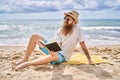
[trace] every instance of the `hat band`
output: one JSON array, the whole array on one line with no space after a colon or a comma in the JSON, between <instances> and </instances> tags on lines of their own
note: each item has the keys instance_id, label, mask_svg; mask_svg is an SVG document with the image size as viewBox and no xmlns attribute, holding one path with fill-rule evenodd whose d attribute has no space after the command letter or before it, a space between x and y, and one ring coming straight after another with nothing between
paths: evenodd
<instances>
[{"instance_id":1,"label":"hat band","mask_svg":"<svg viewBox=\"0 0 120 80\"><path fill-rule=\"evenodd\" d=\"M69 14L73 15L73 13L69 12Z\"/></svg>"}]
</instances>

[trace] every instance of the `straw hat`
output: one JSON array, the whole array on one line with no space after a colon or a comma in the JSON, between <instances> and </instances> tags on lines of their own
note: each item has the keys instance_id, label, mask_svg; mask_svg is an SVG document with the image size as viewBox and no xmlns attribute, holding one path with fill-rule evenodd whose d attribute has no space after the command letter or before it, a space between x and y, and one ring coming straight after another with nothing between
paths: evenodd
<instances>
[{"instance_id":1,"label":"straw hat","mask_svg":"<svg viewBox=\"0 0 120 80\"><path fill-rule=\"evenodd\" d=\"M77 11L73 10L72 11L67 13L66 11L64 14L66 16L71 16L75 21L77 25L78 21L79 13Z\"/></svg>"}]
</instances>

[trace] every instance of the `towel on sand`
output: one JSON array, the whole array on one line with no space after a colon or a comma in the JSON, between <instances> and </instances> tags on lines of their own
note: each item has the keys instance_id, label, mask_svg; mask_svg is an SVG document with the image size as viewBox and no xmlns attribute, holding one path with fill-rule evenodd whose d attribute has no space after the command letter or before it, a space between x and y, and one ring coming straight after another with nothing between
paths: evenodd
<instances>
[{"instance_id":1,"label":"towel on sand","mask_svg":"<svg viewBox=\"0 0 120 80\"><path fill-rule=\"evenodd\" d=\"M68 62L66 62L64 63L71 64L88 64L88 61L86 55L82 54L76 54L72 55L72 56ZM107 63L109 62L103 59L102 58L101 56L97 55L91 55L91 56L93 63L97 64L102 63Z\"/></svg>"}]
</instances>

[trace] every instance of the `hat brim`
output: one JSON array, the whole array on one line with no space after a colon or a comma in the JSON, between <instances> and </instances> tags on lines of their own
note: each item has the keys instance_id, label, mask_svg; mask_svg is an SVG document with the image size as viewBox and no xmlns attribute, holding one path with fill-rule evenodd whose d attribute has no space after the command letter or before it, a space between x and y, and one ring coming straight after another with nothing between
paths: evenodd
<instances>
[{"instance_id":1,"label":"hat brim","mask_svg":"<svg viewBox=\"0 0 120 80\"><path fill-rule=\"evenodd\" d=\"M64 15L66 16L70 16L74 19L76 23L78 23L78 19L72 15L68 13L65 12Z\"/></svg>"}]
</instances>

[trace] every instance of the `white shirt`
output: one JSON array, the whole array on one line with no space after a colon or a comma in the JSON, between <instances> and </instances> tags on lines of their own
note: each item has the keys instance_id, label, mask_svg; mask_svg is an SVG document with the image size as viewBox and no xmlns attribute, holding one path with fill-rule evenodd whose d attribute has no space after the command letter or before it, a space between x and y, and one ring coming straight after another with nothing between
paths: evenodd
<instances>
[{"instance_id":1,"label":"white shirt","mask_svg":"<svg viewBox=\"0 0 120 80\"><path fill-rule=\"evenodd\" d=\"M61 53L65 58L65 59L67 62L70 58L72 54L73 50L76 46L78 42L83 42L84 41L84 37L81 29L78 25L75 25L73 29L73 31L71 35L64 36L61 32L61 28L56 31L54 38L58 43L61 42L62 42L61 49L62 49Z\"/></svg>"}]
</instances>

